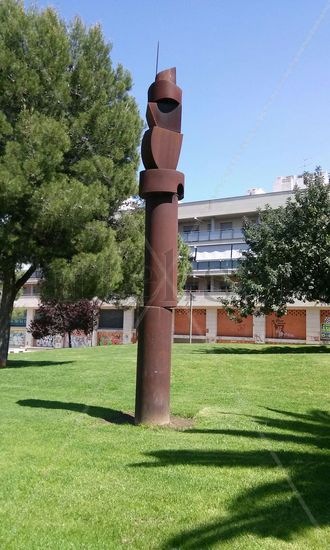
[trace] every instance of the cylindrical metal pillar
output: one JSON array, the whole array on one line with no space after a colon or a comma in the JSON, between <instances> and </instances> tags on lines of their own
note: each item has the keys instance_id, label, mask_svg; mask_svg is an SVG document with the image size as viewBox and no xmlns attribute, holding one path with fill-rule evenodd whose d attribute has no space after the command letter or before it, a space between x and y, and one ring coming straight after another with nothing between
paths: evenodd
<instances>
[{"instance_id":1,"label":"cylindrical metal pillar","mask_svg":"<svg viewBox=\"0 0 330 550\"><path fill-rule=\"evenodd\" d=\"M145 278L144 301L145 305L167 307L175 307L177 303L177 244L178 222L178 198L176 194L165 193L161 194L155 194L146 198L145 223Z\"/></svg>"},{"instance_id":2,"label":"cylindrical metal pillar","mask_svg":"<svg viewBox=\"0 0 330 550\"><path fill-rule=\"evenodd\" d=\"M171 348L172 310L156 306L147 306L141 309L141 321L139 330L138 349L138 362L136 396L136 404L135 419L136 423L157 424L168 424L170 419L169 411Z\"/></svg>"},{"instance_id":3,"label":"cylindrical metal pillar","mask_svg":"<svg viewBox=\"0 0 330 550\"><path fill-rule=\"evenodd\" d=\"M155 83L149 88L148 97L147 119L150 129L145 134L142 144L142 157L146 170L140 173L140 196L146 200L145 243L144 306L140 311L139 322L135 422L160 425L170 423L170 381L172 330L172 308L177 305L177 249L178 199L183 198L184 182L184 175L176 170L182 142L181 127L181 90L176 85L175 68L157 74Z\"/></svg>"}]
</instances>

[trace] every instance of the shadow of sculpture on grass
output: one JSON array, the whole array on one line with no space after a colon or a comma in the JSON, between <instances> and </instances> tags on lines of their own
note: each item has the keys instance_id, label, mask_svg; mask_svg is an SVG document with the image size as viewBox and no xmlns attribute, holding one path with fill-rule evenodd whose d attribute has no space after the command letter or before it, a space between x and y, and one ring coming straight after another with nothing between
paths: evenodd
<instances>
[{"instance_id":1,"label":"shadow of sculpture on grass","mask_svg":"<svg viewBox=\"0 0 330 550\"><path fill-rule=\"evenodd\" d=\"M265 416L239 415L252 418L256 423L264 428L267 428L284 431L290 433L282 433L266 430L262 431L258 430L216 429L194 429L186 430L185 433L215 434L244 437L254 439L258 439L262 436L265 440L301 444L316 447L322 449L330 449L330 417L328 412L316 410L311 411L307 414L302 414L268 408L266 410L288 416L290 418L272 418ZM236 413L229 413L234 415Z\"/></svg>"},{"instance_id":2,"label":"shadow of sculpture on grass","mask_svg":"<svg viewBox=\"0 0 330 550\"><path fill-rule=\"evenodd\" d=\"M115 424L134 424L134 417L131 415L118 410L98 406L94 406L80 403L53 401L34 399L23 399L16 402L21 406L40 408L47 409L66 410L79 413L86 414L92 417L101 419L107 422Z\"/></svg>"},{"instance_id":3,"label":"shadow of sculpture on grass","mask_svg":"<svg viewBox=\"0 0 330 550\"><path fill-rule=\"evenodd\" d=\"M211 345L201 348L190 350L190 353L201 354L224 354L251 355L274 354L319 354L330 353L330 346L322 345L285 345L269 345L269 344L259 347L259 344L249 344L250 347L244 347L244 344L230 346L227 344L222 344L220 343L216 345Z\"/></svg>"},{"instance_id":4,"label":"shadow of sculpture on grass","mask_svg":"<svg viewBox=\"0 0 330 550\"><path fill-rule=\"evenodd\" d=\"M153 468L180 465L191 465L203 467L248 468L257 468L265 471L277 469L283 474L279 480L264 481L255 486L244 490L233 499L228 510L228 518L221 518L208 524L203 524L192 529L183 531L166 542L162 548L167 550L175 548L192 549L208 548L229 541L234 544L236 538L245 535L254 535L260 537L272 537L291 543L294 536L308 530L312 529L320 548L329 546L320 527L330 526L329 495L329 486L330 478L329 457L326 451L329 446L330 414L324 411L312 411L306 415L293 413L286 411L271 411L280 414L283 418L253 417L256 423L263 426L263 432L259 428L255 431L236 430L188 430L184 433L222 434L240 438L261 438L262 450L241 451L205 449L187 450L162 450L146 454L155 460L133 465L137 467ZM304 448L284 450L282 444L278 450L268 440L304 445ZM286 433L273 432L274 429L286 431Z\"/></svg>"},{"instance_id":5,"label":"shadow of sculpture on grass","mask_svg":"<svg viewBox=\"0 0 330 550\"><path fill-rule=\"evenodd\" d=\"M66 365L75 363L75 361L61 361L39 360L23 360L9 359L6 366L4 370L17 368L38 367L54 367Z\"/></svg>"}]
</instances>

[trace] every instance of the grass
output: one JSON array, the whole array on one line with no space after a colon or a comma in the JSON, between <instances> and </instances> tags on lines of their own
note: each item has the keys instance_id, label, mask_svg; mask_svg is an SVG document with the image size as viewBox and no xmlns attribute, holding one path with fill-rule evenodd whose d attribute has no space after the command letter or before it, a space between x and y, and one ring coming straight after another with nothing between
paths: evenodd
<instances>
[{"instance_id":1,"label":"grass","mask_svg":"<svg viewBox=\"0 0 330 550\"><path fill-rule=\"evenodd\" d=\"M8 368L0 371L0 547L6 549L167 549L174 548L195 549L219 547L227 549L321 549L330 547L329 476L329 388L330 348L307 347L204 345L176 344L173 349L171 414L195 418L194 427L182 431L166 428L135 427L126 413L133 412L134 406L136 346L119 346L85 349L44 351L23 355L10 360Z\"/></svg>"}]
</instances>

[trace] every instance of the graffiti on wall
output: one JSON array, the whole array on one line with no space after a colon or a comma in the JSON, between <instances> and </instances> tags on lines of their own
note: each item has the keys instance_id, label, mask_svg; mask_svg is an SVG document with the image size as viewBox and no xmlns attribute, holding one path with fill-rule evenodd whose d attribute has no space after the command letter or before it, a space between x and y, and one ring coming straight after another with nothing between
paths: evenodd
<instances>
[{"instance_id":1,"label":"graffiti on wall","mask_svg":"<svg viewBox=\"0 0 330 550\"><path fill-rule=\"evenodd\" d=\"M330 315L323 318L321 325L321 340L330 340Z\"/></svg>"},{"instance_id":2,"label":"graffiti on wall","mask_svg":"<svg viewBox=\"0 0 330 550\"><path fill-rule=\"evenodd\" d=\"M62 348L63 346L63 341L62 336L58 335L54 336L48 336L34 341L34 345L37 347L44 348Z\"/></svg>"},{"instance_id":3,"label":"graffiti on wall","mask_svg":"<svg viewBox=\"0 0 330 550\"><path fill-rule=\"evenodd\" d=\"M306 310L293 309L288 311L284 316L278 317L274 312L266 316L266 338L283 339L297 339L306 340Z\"/></svg>"},{"instance_id":4,"label":"graffiti on wall","mask_svg":"<svg viewBox=\"0 0 330 550\"><path fill-rule=\"evenodd\" d=\"M274 332L274 337L277 338L281 339L290 338L294 339L294 334L285 330L285 320L282 318L278 318L274 320L272 320L272 324Z\"/></svg>"},{"instance_id":5,"label":"graffiti on wall","mask_svg":"<svg viewBox=\"0 0 330 550\"><path fill-rule=\"evenodd\" d=\"M26 334L25 330L19 330L11 329L10 334L9 347L12 348L24 348L25 346L25 338Z\"/></svg>"},{"instance_id":6,"label":"graffiti on wall","mask_svg":"<svg viewBox=\"0 0 330 550\"><path fill-rule=\"evenodd\" d=\"M97 338L97 345L102 346L111 345L122 344L123 342L123 337L122 332L116 331L98 331Z\"/></svg>"},{"instance_id":7,"label":"graffiti on wall","mask_svg":"<svg viewBox=\"0 0 330 550\"><path fill-rule=\"evenodd\" d=\"M47 348L51 348L55 347L54 343L55 337L53 336L48 336L41 339L37 339L35 342L36 347Z\"/></svg>"},{"instance_id":8,"label":"graffiti on wall","mask_svg":"<svg viewBox=\"0 0 330 550\"><path fill-rule=\"evenodd\" d=\"M71 336L71 344L73 348L88 347L92 346L92 336L90 335L86 336L86 334L77 332Z\"/></svg>"}]
</instances>

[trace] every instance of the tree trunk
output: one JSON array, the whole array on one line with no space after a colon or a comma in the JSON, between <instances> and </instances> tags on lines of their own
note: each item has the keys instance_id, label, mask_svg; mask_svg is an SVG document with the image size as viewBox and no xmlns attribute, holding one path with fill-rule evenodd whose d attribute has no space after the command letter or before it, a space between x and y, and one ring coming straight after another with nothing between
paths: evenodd
<instances>
[{"instance_id":1,"label":"tree trunk","mask_svg":"<svg viewBox=\"0 0 330 550\"><path fill-rule=\"evenodd\" d=\"M31 265L29 269L16 281L15 268L9 269L3 273L2 288L2 292L0 304L0 368L6 367L9 347L10 329L10 323L15 299L18 292L30 277L35 270L35 266Z\"/></svg>"},{"instance_id":2,"label":"tree trunk","mask_svg":"<svg viewBox=\"0 0 330 550\"><path fill-rule=\"evenodd\" d=\"M68 332L68 338L69 348L72 348L71 333L72 332Z\"/></svg>"},{"instance_id":3,"label":"tree trunk","mask_svg":"<svg viewBox=\"0 0 330 550\"><path fill-rule=\"evenodd\" d=\"M4 277L0 307L0 368L6 367L9 347L10 329L10 324L16 292L15 281L15 273Z\"/></svg>"}]
</instances>

